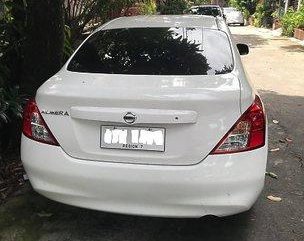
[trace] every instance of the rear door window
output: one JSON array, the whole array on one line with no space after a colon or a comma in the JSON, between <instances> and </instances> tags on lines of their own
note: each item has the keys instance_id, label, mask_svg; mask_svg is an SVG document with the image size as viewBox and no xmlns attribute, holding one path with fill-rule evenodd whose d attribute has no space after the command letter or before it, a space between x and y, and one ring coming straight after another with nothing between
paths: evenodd
<instances>
[{"instance_id":1,"label":"rear door window","mask_svg":"<svg viewBox=\"0 0 304 241\"><path fill-rule=\"evenodd\" d=\"M100 31L94 34L81 46L68 65L68 70L75 72L141 75L210 75L223 74L231 72L233 68L233 61L231 48L229 40L227 36L223 31L199 28L177 28L133 28L115 29Z\"/></svg>"}]
</instances>

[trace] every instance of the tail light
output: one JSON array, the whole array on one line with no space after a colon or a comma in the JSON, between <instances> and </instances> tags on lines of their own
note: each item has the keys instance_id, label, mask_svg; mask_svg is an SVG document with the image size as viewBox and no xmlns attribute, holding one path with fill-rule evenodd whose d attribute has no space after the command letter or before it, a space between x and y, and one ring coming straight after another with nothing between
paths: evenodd
<instances>
[{"instance_id":1,"label":"tail light","mask_svg":"<svg viewBox=\"0 0 304 241\"><path fill-rule=\"evenodd\" d=\"M23 117L23 134L29 138L33 140L47 144L59 146L58 142L57 141L50 131L42 117L34 99L32 99L28 101L24 110Z\"/></svg>"},{"instance_id":2,"label":"tail light","mask_svg":"<svg viewBox=\"0 0 304 241\"><path fill-rule=\"evenodd\" d=\"M230 130L213 150L210 154L220 154L233 153L251 150L259 148L265 145L265 134L266 124L265 115L262 103L259 97L257 95L253 103Z\"/></svg>"}]
</instances>

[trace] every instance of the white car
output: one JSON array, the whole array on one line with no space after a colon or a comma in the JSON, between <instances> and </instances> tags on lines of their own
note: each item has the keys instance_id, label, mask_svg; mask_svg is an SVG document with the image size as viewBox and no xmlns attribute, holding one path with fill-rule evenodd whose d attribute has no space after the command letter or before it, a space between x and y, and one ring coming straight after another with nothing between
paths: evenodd
<instances>
[{"instance_id":1,"label":"white car","mask_svg":"<svg viewBox=\"0 0 304 241\"><path fill-rule=\"evenodd\" d=\"M244 26L244 22L245 24L243 13L235 8L231 7L225 7L227 8L223 8L223 12L226 20L226 22L228 25L233 24L238 24L242 26Z\"/></svg>"},{"instance_id":2,"label":"white car","mask_svg":"<svg viewBox=\"0 0 304 241\"><path fill-rule=\"evenodd\" d=\"M194 14L201 15L217 17L224 17L224 15L220 6L218 5L199 5L197 6L192 6L190 9L190 14Z\"/></svg>"},{"instance_id":3,"label":"white car","mask_svg":"<svg viewBox=\"0 0 304 241\"><path fill-rule=\"evenodd\" d=\"M265 112L260 98L247 79L238 53L248 54L248 46L235 44L223 19L209 16L186 15L181 16L142 16L118 18L104 25L87 38L59 72L40 87L34 99L30 100L25 108L21 149L21 157L33 188L44 196L63 203L91 209L128 214L171 217L200 217L206 215L226 216L248 210L256 201L263 187L267 157L267 133Z\"/></svg>"}]
</instances>

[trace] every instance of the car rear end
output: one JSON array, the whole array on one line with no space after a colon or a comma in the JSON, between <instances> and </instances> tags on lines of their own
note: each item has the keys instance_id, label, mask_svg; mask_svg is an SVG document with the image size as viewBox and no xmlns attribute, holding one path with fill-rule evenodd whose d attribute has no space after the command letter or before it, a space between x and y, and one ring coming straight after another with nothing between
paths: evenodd
<instances>
[{"instance_id":1,"label":"car rear end","mask_svg":"<svg viewBox=\"0 0 304 241\"><path fill-rule=\"evenodd\" d=\"M234 8L224 8L224 14L226 19L226 23L229 24L238 24L242 26L244 25L245 21L244 22L244 17L242 12Z\"/></svg>"},{"instance_id":2,"label":"car rear end","mask_svg":"<svg viewBox=\"0 0 304 241\"><path fill-rule=\"evenodd\" d=\"M248 210L254 203L263 187L267 155L267 137L266 120L262 103L247 81L234 45L227 31L219 29L215 18L194 16L157 16L149 18L137 17L119 19L105 26L89 37L61 71L40 87L35 98L29 102L25 110L21 152L23 162L34 189L51 199L77 206L105 211L141 215L175 217L197 217L208 215L224 216Z\"/></svg>"}]
</instances>

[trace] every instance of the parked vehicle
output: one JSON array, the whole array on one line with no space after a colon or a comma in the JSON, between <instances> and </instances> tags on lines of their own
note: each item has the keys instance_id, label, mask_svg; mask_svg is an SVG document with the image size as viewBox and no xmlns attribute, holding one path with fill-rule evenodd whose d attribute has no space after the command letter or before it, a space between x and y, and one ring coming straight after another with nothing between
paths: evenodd
<instances>
[{"instance_id":1,"label":"parked vehicle","mask_svg":"<svg viewBox=\"0 0 304 241\"><path fill-rule=\"evenodd\" d=\"M226 22L228 25L233 24L238 24L242 26L244 26L244 20L243 13L235 8L231 7L225 7L227 8L223 8L224 15L226 20Z\"/></svg>"},{"instance_id":2,"label":"parked vehicle","mask_svg":"<svg viewBox=\"0 0 304 241\"><path fill-rule=\"evenodd\" d=\"M216 17L224 17L224 15L220 6L216 5L201 5L197 6L192 6L190 9L190 14L204 15Z\"/></svg>"},{"instance_id":3,"label":"parked vehicle","mask_svg":"<svg viewBox=\"0 0 304 241\"><path fill-rule=\"evenodd\" d=\"M263 188L267 156L267 132L264 108L259 96L247 80L239 54L248 54L248 46L243 44L235 45L223 19L207 16L184 15L180 16L143 16L118 18L104 25L92 34L76 51L61 70L40 87L34 99L30 100L25 108L21 149L21 157L33 188L44 196L57 201L81 207L105 211L129 214L172 217L198 217L206 215L226 216L248 210L255 202Z\"/></svg>"}]
</instances>

